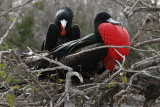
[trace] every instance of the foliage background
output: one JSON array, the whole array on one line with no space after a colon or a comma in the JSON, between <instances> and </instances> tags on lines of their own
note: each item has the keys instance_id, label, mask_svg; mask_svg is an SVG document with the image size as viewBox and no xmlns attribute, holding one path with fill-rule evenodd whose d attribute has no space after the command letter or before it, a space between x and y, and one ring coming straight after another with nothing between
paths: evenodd
<instances>
[{"instance_id":1,"label":"foliage background","mask_svg":"<svg viewBox=\"0 0 160 107\"><path fill-rule=\"evenodd\" d=\"M42 42L45 38L47 30L49 23L54 22L55 14L57 10L61 8L66 6L71 8L72 9L74 13L74 17L73 24L78 24L80 27L82 36L86 36L88 34L93 32L93 22L95 15L101 11L105 11L111 14L113 19L123 22L123 23L125 27L128 31L131 37L134 36L139 27L144 19L144 18L147 13L143 12L139 13L131 18L127 19L123 13L123 8L114 2L107 0L54 0L35 0L30 4L29 4L23 8L23 11L22 11L14 28L9 34L7 38L1 47L0 50L6 50L11 48L22 49L26 49L26 46L33 47L39 50L41 46ZM15 17L15 13L18 10L14 10L16 11L11 12L3 17L0 17L0 37L3 36L6 31L14 19ZM5 10L13 7L16 5L20 4L25 0L1 0L0 3L0 14L2 14ZM130 2L135 2L135 0L134 0ZM138 19L139 23L134 23L137 22ZM150 2L152 1L147 1Z\"/></svg>"}]
</instances>

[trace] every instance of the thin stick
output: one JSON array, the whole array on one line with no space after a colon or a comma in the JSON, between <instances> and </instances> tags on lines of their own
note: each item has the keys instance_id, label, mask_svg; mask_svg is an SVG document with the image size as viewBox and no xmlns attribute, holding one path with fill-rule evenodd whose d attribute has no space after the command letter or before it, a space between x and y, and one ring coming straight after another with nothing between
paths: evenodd
<instances>
[{"instance_id":1,"label":"thin stick","mask_svg":"<svg viewBox=\"0 0 160 107\"><path fill-rule=\"evenodd\" d=\"M23 6L31 2L32 1L34 0L27 0L29 1L25 2L15 8L20 7L16 15L15 19L5 34L1 39L0 37L0 46L5 38L6 38L10 31L13 27L16 22L17 18L18 18L21 11L22 7L25 7ZM1 16L7 13L8 12L4 13L1 15L0 16ZM14 9L14 8L10 10L8 11L10 11Z\"/></svg>"},{"instance_id":2,"label":"thin stick","mask_svg":"<svg viewBox=\"0 0 160 107\"><path fill-rule=\"evenodd\" d=\"M0 17L4 16L5 15L9 12L23 6L33 1L34 0L29 0L25 2L23 2L23 3L12 8L8 9L4 12L1 14L0 13Z\"/></svg>"},{"instance_id":3,"label":"thin stick","mask_svg":"<svg viewBox=\"0 0 160 107\"><path fill-rule=\"evenodd\" d=\"M9 32L13 27L18 17L22 7L20 7L16 15L15 19L5 34L1 39L0 37L0 45L1 45L3 41L7 36L9 33Z\"/></svg>"},{"instance_id":4,"label":"thin stick","mask_svg":"<svg viewBox=\"0 0 160 107\"><path fill-rule=\"evenodd\" d=\"M144 22L142 26L138 31L136 35L134 37L131 42L131 46L134 46L137 40L141 35L142 37L142 34L143 30L140 30L146 27L151 21L149 17L153 15L149 14L148 13L147 17Z\"/></svg>"},{"instance_id":5,"label":"thin stick","mask_svg":"<svg viewBox=\"0 0 160 107\"><path fill-rule=\"evenodd\" d=\"M140 42L133 46L135 47L135 48L144 46L145 45L149 44L149 45L160 42L160 38L156 38L158 39L147 40L147 41Z\"/></svg>"},{"instance_id":6,"label":"thin stick","mask_svg":"<svg viewBox=\"0 0 160 107\"><path fill-rule=\"evenodd\" d=\"M74 54L69 55L66 57L72 56L70 55L74 56L72 55L77 55L84 52L88 52L93 51L98 49L102 49L105 48L103 49L108 48L129 48L136 51L145 52L154 52L155 54L155 51L153 50L145 50L139 49L129 46L118 46L108 45L104 45L106 46L101 46L89 49L85 50L83 50Z\"/></svg>"}]
</instances>

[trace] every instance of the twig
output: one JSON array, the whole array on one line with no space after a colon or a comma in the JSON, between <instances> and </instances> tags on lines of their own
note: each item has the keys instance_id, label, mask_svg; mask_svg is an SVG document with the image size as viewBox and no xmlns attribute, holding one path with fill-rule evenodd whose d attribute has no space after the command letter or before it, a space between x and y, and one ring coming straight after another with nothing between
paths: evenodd
<instances>
[{"instance_id":1,"label":"twig","mask_svg":"<svg viewBox=\"0 0 160 107\"><path fill-rule=\"evenodd\" d=\"M40 91L43 95L43 97L47 98L45 99L50 99L51 101L52 97L50 95L39 82L37 78L35 77L37 76L33 76L30 72L29 68L23 63L21 61L21 64L19 66L27 70L24 70L27 76L29 76L31 78L32 82L30 82L26 79L23 77L19 75L16 76L18 76L25 81L29 83L33 86L39 90L36 91L40 90ZM15 55L15 60L17 60L17 58L19 59L21 58L18 58L19 56L18 57L15 53L14 55ZM16 75L16 70L14 71L15 73ZM14 52L13 50L12 53L14 53Z\"/></svg>"},{"instance_id":2,"label":"twig","mask_svg":"<svg viewBox=\"0 0 160 107\"><path fill-rule=\"evenodd\" d=\"M43 69L30 71L31 73L44 72L48 71L52 71L60 69L67 70L66 67L67 66L57 66L59 67L49 68Z\"/></svg>"},{"instance_id":3,"label":"twig","mask_svg":"<svg viewBox=\"0 0 160 107\"><path fill-rule=\"evenodd\" d=\"M151 21L149 17L153 15L149 14L146 16L146 18L141 28L139 29L137 33L134 37L131 42L131 46L134 46L137 40L141 35L142 37L142 32L144 31L140 30L141 29L145 28L150 22Z\"/></svg>"},{"instance_id":4,"label":"twig","mask_svg":"<svg viewBox=\"0 0 160 107\"><path fill-rule=\"evenodd\" d=\"M141 47L148 44L149 45L160 42L160 38L156 38L158 39L147 40L147 41L140 42L134 45L135 48Z\"/></svg>"},{"instance_id":5,"label":"twig","mask_svg":"<svg viewBox=\"0 0 160 107\"><path fill-rule=\"evenodd\" d=\"M0 45L1 45L3 41L7 36L9 33L9 32L13 27L16 22L17 18L18 18L22 8L23 7L27 4L31 2L32 1L34 0L29 0L25 2L20 5L17 6L12 8L5 12L0 15L0 17L9 12L9 11L13 11L11 10L15 9L19 7L19 9L13 22L5 34L1 39L0 37Z\"/></svg>"},{"instance_id":6,"label":"twig","mask_svg":"<svg viewBox=\"0 0 160 107\"><path fill-rule=\"evenodd\" d=\"M125 7L125 3L122 2L118 0L110 0L113 1L122 6Z\"/></svg>"},{"instance_id":7,"label":"twig","mask_svg":"<svg viewBox=\"0 0 160 107\"><path fill-rule=\"evenodd\" d=\"M21 6L18 11L16 15L15 19L5 34L1 39L0 37L0 45L1 45L3 41L7 36L9 33L9 32L12 28L16 22L16 21L19 16L19 14L21 10L22 6Z\"/></svg>"},{"instance_id":8,"label":"twig","mask_svg":"<svg viewBox=\"0 0 160 107\"><path fill-rule=\"evenodd\" d=\"M0 13L0 17L4 16L5 15L9 12L18 8L24 6L29 3L33 1L34 0L30 0L23 2L23 3L12 8L8 9L4 12L1 14Z\"/></svg>"},{"instance_id":9,"label":"twig","mask_svg":"<svg viewBox=\"0 0 160 107\"><path fill-rule=\"evenodd\" d=\"M61 103L64 103L66 99L66 93L64 93L66 92L62 93L61 97L59 98L54 107L59 107L63 104Z\"/></svg>"},{"instance_id":10,"label":"twig","mask_svg":"<svg viewBox=\"0 0 160 107\"><path fill-rule=\"evenodd\" d=\"M160 66L152 66L147 68L143 69L146 71L148 71L154 69L160 69Z\"/></svg>"},{"instance_id":11,"label":"twig","mask_svg":"<svg viewBox=\"0 0 160 107\"><path fill-rule=\"evenodd\" d=\"M28 55L33 55L35 53L27 46L28 51L29 49Z\"/></svg>"},{"instance_id":12,"label":"twig","mask_svg":"<svg viewBox=\"0 0 160 107\"><path fill-rule=\"evenodd\" d=\"M143 5L148 8L156 8L153 6L149 5L141 0L139 2Z\"/></svg>"},{"instance_id":13,"label":"twig","mask_svg":"<svg viewBox=\"0 0 160 107\"><path fill-rule=\"evenodd\" d=\"M11 50L11 53L15 59L16 59L18 63L23 63L22 59L13 51L15 50Z\"/></svg>"},{"instance_id":14,"label":"twig","mask_svg":"<svg viewBox=\"0 0 160 107\"><path fill-rule=\"evenodd\" d=\"M160 11L160 8L156 7L158 8L152 8L142 7L138 7L140 8L135 8L133 11L133 13L138 12L155 12Z\"/></svg>"},{"instance_id":15,"label":"twig","mask_svg":"<svg viewBox=\"0 0 160 107\"><path fill-rule=\"evenodd\" d=\"M15 105L20 107L21 105L21 107L24 106L41 106L43 104L41 102L37 102L31 103L27 101L17 101L15 104Z\"/></svg>"},{"instance_id":16,"label":"twig","mask_svg":"<svg viewBox=\"0 0 160 107\"><path fill-rule=\"evenodd\" d=\"M120 69L111 76L106 80L105 79L105 83L106 83L111 79L121 72L123 69L124 64L125 62L125 58L126 60L125 56L124 56L121 54L115 49L115 50L123 59L123 61L121 65L117 60L115 61L119 64L120 68Z\"/></svg>"},{"instance_id":17,"label":"twig","mask_svg":"<svg viewBox=\"0 0 160 107\"><path fill-rule=\"evenodd\" d=\"M81 91L74 89L71 88L71 77L73 76L77 76L80 80L81 84L83 81L83 79L81 75L77 72L68 71L68 73L66 73L66 80L65 87L65 91L58 100L56 104L55 103L55 107L59 106L66 101L69 101L69 97L70 99L69 94L75 93L73 94L77 95L85 95L85 93Z\"/></svg>"},{"instance_id":18,"label":"twig","mask_svg":"<svg viewBox=\"0 0 160 107\"><path fill-rule=\"evenodd\" d=\"M129 2L131 1L129 0L127 0L125 3L124 7L126 7Z\"/></svg>"},{"instance_id":19,"label":"twig","mask_svg":"<svg viewBox=\"0 0 160 107\"><path fill-rule=\"evenodd\" d=\"M153 59L141 61L132 65L132 69L135 70L137 69L140 70L147 68L147 67L156 65L160 63L160 58L155 58L157 59L151 58Z\"/></svg>"},{"instance_id":20,"label":"twig","mask_svg":"<svg viewBox=\"0 0 160 107\"><path fill-rule=\"evenodd\" d=\"M147 50L139 49L129 46L116 46L110 45L106 45L104 46L100 46L93 48L85 50L83 50L74 54L70 54L72 55L76 55L84 52L88 52L93 51L98 49L102 49L105 48L103 49L108 48L129 48L136 51L145 52L154 52L155 54L155 51L153 50ZM68 57L71 55L66 56Z\"/></svg>"},{"instance_id":21,"label":"twig","mask_svg":"<svg viewBox=\"0 0 160 107\"><path fill-rule=\"evenodd\" d=\"M68 72L66 75L66 78L65 91L67 95L66 98L67 96L67 101L69 101L69 92L73 92L69 89L71 89L71 84L70 86L71 80L72 75L73 76L77 76L79 79L81 83L83 83L83 79L81 75L77 72L70 72L72 71Z\"/></svg>"},{"instance_id":22,"label":"twig","mask_svg":"<svg viewBox=\"0 0 160 107\"><path fill-rule=\"evenodd\" d=\"M73 71L72 68L65 65L57 61L55 61L47 57L43 56L39 54L34 53L35 55L40 57L41 58L46 60L52 63L56 64L60 66L63 66L66 70L71 71Z\"/></svg>"},{"instance_id":23,"label":"twig","mask_svg":"<svg viewBox=\"0 0 160 107\"><path fill-rule=\"evenodd\" d=\"M127 97L126 94L132 93L128 90L122 90L117 94L115 95L115 99L118 103L118 107L121 107L121 103L125 100L126 100ZM120 98L120 99L119 100L119 98Z\"/></svg>"},{"instance_id":24,"label":"twig","mask_svg":"<svg viewBox=\"0 0 160 107\"><path fill-rule=\"evenodd\" d=\"M125 11L124 12L127 17L129 17L133 14L133 10L135 7L139 2L139 0L137 0L132 7L131 6L129 10L128 9L124 9L129 11ZM126 8L128 8L127 6Z\"/></svg>"}]
</instances>

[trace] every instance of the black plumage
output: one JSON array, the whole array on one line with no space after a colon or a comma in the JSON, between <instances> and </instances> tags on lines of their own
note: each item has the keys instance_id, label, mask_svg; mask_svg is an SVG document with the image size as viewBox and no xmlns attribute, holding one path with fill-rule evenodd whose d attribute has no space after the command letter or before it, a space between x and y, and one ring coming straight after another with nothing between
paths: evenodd
<instances>
[{"instance_id":1,"label":"black plumage","mask_svg":"<svg viewBox=\"0 0 160 107\"><path fill-rule=\"evenodd\" d=\"M64 7L57 11L56 15L55 16L55 22L50 24L48 29L45 42L43 42L41 50L44 50L53 51L51 50L57 46L72 40L79 39L80 37L80 30L78 25L73 25L72 27L72 22L74 15L71 9L67 7Z\"/></svg>"},{"instance_id":2,"label":"black plumage","mask_svg":"<svg viewBox=\"0 0 160 107\"><path fill-rule=\"evenodd\" d=\"M74 71L80 72L82 74L83 78L88 79L93 76L95 75L95 73L101 74L105 69L105 68L103 65L103 61L106 55L107 55L108 49L106 48L102 48L92 49L100 46L104 46L104 44L100 35L98 31L98 27L101 23L108 22L110 21L108 21L111 17L108 13L104 12L100 12L102 13L97 14L94 21L94 33L91 34L83 38L68 42L59 46L55 48L54 49L47 57L51 58L56 59L61 62L68 66L72 67ZM51 67L52 66L48 61L41 59L43 60L38 60L39 63L36 68L38 69L43 68ZM58 72L58 73L61 78L65 78L65 74L61 73L61 71L55 71L51 72L45 72L39 77L42 78L47 78L46 74L49 74ZM120 23L116 22L113 23L116 24L121 25ZM111 21L110 23L112 23Z\"/></svg>"}]
</instances>

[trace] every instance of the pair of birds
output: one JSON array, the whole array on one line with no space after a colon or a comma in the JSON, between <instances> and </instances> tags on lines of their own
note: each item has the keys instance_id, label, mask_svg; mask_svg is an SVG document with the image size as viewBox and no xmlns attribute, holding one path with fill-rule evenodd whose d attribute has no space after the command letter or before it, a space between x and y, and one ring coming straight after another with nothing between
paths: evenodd
<instances>
[{"instance_id":1,"label":"pair of birds","mask_svg":"<svg viewBox=\"0 0 160 107\"><path fill-rule=\"evenodd\" d=\"M115 60L117 60L121 61L122 57L113 49L116 49L123 55L127 56L129 52L129 48L95 48L97 47L106 45L123 46L129 46L130 44L129 34L128 33L121 23L113 20L110 15L106 12L101 12L97 14L94 20L94 33L88 35L82 38L80 38L80 30L78 25L71 26L73 17L73 13L71 9L67 7L66 7L57 11L57 13L55 19L55 24L50 24L47 34L46 39L42 46L42 50L46 50L50 51L49 55L45 56L51 58L56 59L64 64L73 68L73 70L78 72L82 74L83 78L88 79L93 76L97 73L100 74L106 70L104 69L113 70L116 63ZM40 77L38 77L42 79L47 78L53 73L57 73L60 78L65 78L65 73L61 71L53 71L51 72L45 72L41 73ZM56 66L51 64L47 61L43 59L39 59L41 60L38 60L38 65L36 65L36 69L38 69Z\"/></svg>"}]
</instances>

